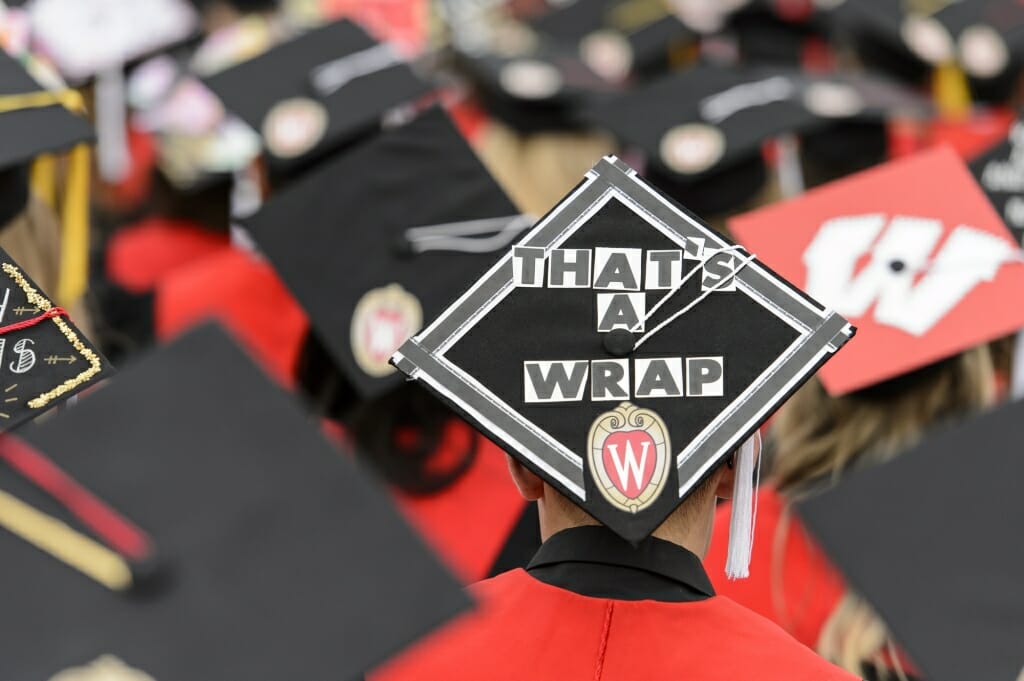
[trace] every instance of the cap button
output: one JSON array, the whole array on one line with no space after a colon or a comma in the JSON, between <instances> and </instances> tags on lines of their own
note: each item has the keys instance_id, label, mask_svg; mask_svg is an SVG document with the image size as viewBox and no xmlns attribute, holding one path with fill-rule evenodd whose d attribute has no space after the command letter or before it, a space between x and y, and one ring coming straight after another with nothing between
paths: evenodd
<instances>
[{"instance_id":1,"label":"cap button","mask_svg":"<svg viewBox=\"0 0 1024 681\"><path fill-rule=\"evenodd\" d=\"M392 252L394 256L403 259L411 259L416 255L411 241L405 235L399 235L394 241L392 245Z\"/></svg>"},{"instance_id":2,"label":"cap button","mask_svg":"<svg viewBox=\"0 0 1024 681\"><path fill-rule=\"evenodd\" d=\"M147 597L158 596L166 590L173 580L173 572L166 560L160 556L152 554L141 559L134 560L130 563L132 582L129 592L133 597Z\"/></svg>"},{"instance_id":3,"label":"cap button","mask_svg":"<svg viewBox=\"0 0 1024 681\"><path fill-rule=\"evenodd\" d=\"M625 329L620 328L612 331L604 335L603 344L606 351L611 355L617 357L623 357L627 356L634 350L635 342L633 333Z\"/></svg>"}]
</instances>

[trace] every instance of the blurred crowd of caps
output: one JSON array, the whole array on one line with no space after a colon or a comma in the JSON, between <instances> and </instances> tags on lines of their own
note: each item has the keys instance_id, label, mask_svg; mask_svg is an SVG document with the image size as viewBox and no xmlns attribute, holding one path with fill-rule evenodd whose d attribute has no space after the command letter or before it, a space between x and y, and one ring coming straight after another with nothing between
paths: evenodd
<instances>
[{"instance_id":1,"label":"blurred crowd of caps","mask_svg":"<svg viewBox=\"0 0 1024 681\"><path fill-rule=\"evenodd\" d=\"M48 63L74 86L96 77L98 86L128 65L126 81L103 85L128 99L130 128L156 137L155 164L177 190L197 190L225 181L261 157L277 183L318 159L439 101L450 107L468 132L475 106L519 132L582 130L606 132L619 144L619 155L698 214L710 216L742 208L777 178L783 196L937 142L950 142L970 160L1008 136L1024 48L1024 6L1012 0L945 1L941 0L450 0L411 2L357 2L350 0L240 0L230 3L247 12L242 20L212 32L201 30L198 11L186 0L151 0L135 3L83 3L37 0L7 3L1 37L10 53L31 51L37 74ZM1010 141L981 160L975 170L1013 230L1024 229L1024 205ZM113 158L100 123L100 169L110 181L129 171ZM789 162L791 168L773 174L773 166Z\"/></svg>"}]
</instances>

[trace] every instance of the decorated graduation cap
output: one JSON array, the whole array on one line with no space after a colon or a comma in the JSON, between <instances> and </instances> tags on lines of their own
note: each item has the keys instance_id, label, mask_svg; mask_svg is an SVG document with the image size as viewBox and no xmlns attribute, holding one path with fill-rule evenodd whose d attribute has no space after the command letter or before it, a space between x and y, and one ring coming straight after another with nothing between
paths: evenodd
<instances>
[{"instance_id":1,"label":"decorated graduation cap","mask_svg":"<svg viewBox=\"0 0 1024 681\"><path fill-rule=\"evenodd\" d=\"M948 147L939 147L827 184L796 199L764 208L730 220L733 235L783 276L850 319L858 328L858 343L820 371L821 382L831 395L840 395L866 388L1024 328L1024 311L1005 303L1024 295L1024 269L1019 261L1019 248L962 161Z\"/></svg>"},{"instance_id":2,"label":"decorated graduation cap","mask_svg":"<svg viewBox=\"0 0 1024 681\"><path fill-rule=\"evenodd\" d=\"M92 128L84 116L85 106L79 93L60 84L52 89L44 87L16 60L0 49L0 177L2 224L6 224L27 206L29 190L30 164L37 159L31 178L34 191L50 203L56 202L56 171L51 154L70 151L64 194L61 201L62 249L58 290L53 292L59 303L70 306L83 294L88 282L88 231L90 153L87 144L93 137Z\"/></svg>"},{"instance_id":3,"label":"decorated graduation cap","mask_svg":"<svg viewBox=\"0 0 1024 681\"><path fill-rule=\"evenodd\" d=\"M905 648L925 678L935 681L953 681L966 678L1017 681L1024 668L1024 576L1019 568L1024 557L1024 544L1016 540L1024 515L1019 499L1019 484L1024 472L1018 444L1024 436L1024 405L1016 401L955 427L937 432L891 462L843 477L838 486L798 504L797 513L853 588L875 608L900 646ZM955 537L956 549L951 551L950 540Z\"/></svg>"},{"instance_id":4,"label":"decorated graduation cap","mask_svg":"<svg viewBox=\"0 0 1024 681\"><path fill-rule=\"evenodd\" d=\"M110 367L92 344L75 326L64 309L55 305L6 252L0 250L0 432L10 430L59 404L84 389L97 383L111 373Z\"/></svg>"},{"instance_id":5,"label":"decorated graduation cap","mask_svg":"<svg viewBox=\"0 0 1024 681\"><path fill-rule=\"evenodd\" d=\"M392 359L399 369L437 394L567 498L627 540L638 543L660 525L712 471L751 438L761 423L854 333L850 325L763 267L755 255L733 244L661 196L616 158L599 161L579 186L421 332L405 343ZM753 474L753 448L744 446L737 479L744 482L748 504Z\"/></svg>"},{"instance_id":6,"label":"decorated graduation cap","mask_svg":"<svg viewBox=\"0 0 1024 681\"><path fill-rule=\"evenodd\" d=\"M187 0L60 0L33 0L27 6L35 43L50 58L65 77L78 83L105 72L122 69L125 64L185 40L192 36L197 27L197 18L194 10Z\"/></svg>"},{"instance_id":7,"label":"decorated graduation cap","mask_svg":"<svg viewBox=\"0 0 1024 681\"><path fill-rule=\"evenodd\" d=\"M392 353L429 318L436 316L465 283L483 272L509 243L531 225L503 193L442 109L436 106L405 126L388 131L325 162L276 195L244 224L308 314L318 338L361 396L374 397L400 384L404 378L387 363Z\"/></svg>"},{"instance_id":8,"label":"decorated graduation cap","mask_svg":"<svg viewBox=\"0 0 1024 681\"><path fill-rule=\"evenodd\" d=\"M199 328L130 367L104 388L27 434L31 449L0 441L0 532L6 589L0 623L5 639L4 672L9 678L24 679L119 678L161 679L354 678L468 606L468 598L391 505L385 492L325 441L291 398L270 383L217 326Z\"/></svg>"},{"instance_id":9,"label":"decorated graduation cap","mask_svg":"<svg viewBox=\"0 0 1024 681\"><path fill-rule=\"evenodd\" d=\"M228 181L231 176L249 166L261 153L261 139L258 133L236 116L227 112L219 98L205 86L187 65L169 55L162 54L142 63L133 70L127 83L128 101L132 109L132 123L135 128L152 134L156 140L156 166L175 189L183 191L199 191ZM238 36L239 46L244 38L240 34L248 21L224 30ZM270 40L269 30L258 34L265 40ZM246 47L252 49L251 41Z\"/></svg>"},{"instance_id":10,"label":"decorated graduation cap","mask_svg":"<svg viewBox=\"0 0 1024 681\"><path fill-rule=\"evenodd\" d=\"M124 69L128 64L148 55L181 43L194 35L198 28L197 15L188 0L140 0L129 2L122 0L33 0L27 4L34 46L51 60L64 78L77 85L95 78L93 98L97 131L97 168L102 179L113 184L122 181L132 169L124 113L125 101Z\"/></svg>"},{"instance_id":11,"label":"decorated graduation cap","mask_svg":"<svg viewBox=\"0 0 1024 681\"><path fill-rule=\"evenodd\" d=\"M1014 236L1018 243L1024 243L1024 125L1019 121L1013 125L1006 140L996 145L973 160L970 165L973 174Z\"/></svg>"},{"instance_id":12,"label":"decorated graduation cap","mask_svg":"<svg viewBox=\"0 0 1024 681\"><path fill-rule=\"evenodd\" d=\"M377 42L358 26L346 20L340 20L315 29L274 47L259 56L208 78L205 82L221 99L228 110L236 114L261 134L272 172L287 172L301 163L351 141L371 130L378 128L388 112L414 101L429 90L428 85L416 76L389 44Z\"/></svg>"}]
</instances>

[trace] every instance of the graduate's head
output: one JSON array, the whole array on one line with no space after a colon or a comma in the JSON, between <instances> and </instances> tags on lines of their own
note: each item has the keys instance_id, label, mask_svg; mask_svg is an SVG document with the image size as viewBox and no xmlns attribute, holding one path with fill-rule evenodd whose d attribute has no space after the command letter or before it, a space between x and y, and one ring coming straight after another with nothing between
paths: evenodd
<instances>
[{"instance_id":1,"label":"graduate's head","mask_svg":"<svg viewBox=\"0 0 1024 681\"><path fill-rule=\"evenodd\" d=\"M757 264L756 258L665 198L618 159L608 157L589 171L583 181L436 319L400 347L391 360L405 374L434 391L516 459L513 473L527 497L542 501L546 535L563 526L597 521L632 544L662 532L703 553L716 494L728 497L731 481L736 480L737 517L732 534L745 544L730 555L749 557L751 504L759 427L781 403L854 335L848 323ZM727 572L739 576L747 571L747 559L730 559Z\"/></svg>"},{"instance_id":2,"label":"graduate's head","mask_svg":"<svg viewBox=\"0 0 1024 681\"><path fill-rule=\"evenodd\" d=\"M727 499L732 496L735 480L735 465L731 459L727 464L720 465L705 481L698 485L682 503L653 531L651 535L683 546L702 558L707 551L710 540L716 499ZM508 455L507 460L511 477L524 498L538 505L542 540L546 541L551 536L562 530L580 526L602 524L513 457Z\"/></svg>"}]
</instances>

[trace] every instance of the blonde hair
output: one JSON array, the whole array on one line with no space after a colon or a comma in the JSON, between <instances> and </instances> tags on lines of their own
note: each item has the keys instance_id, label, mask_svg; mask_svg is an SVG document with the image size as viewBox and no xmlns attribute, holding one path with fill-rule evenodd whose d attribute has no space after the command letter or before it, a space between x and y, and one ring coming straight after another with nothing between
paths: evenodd
<instances>
[{"instance_id":1,"label":"blonde hair","mask_svg":"<svg viewBox=\"0 0 1024 681\"><path fill-rule=\"evenodd\" d=\"M871 664L877 669L891 670L900 681L907 681L908 677L902 665L900 655L886 626L870 606L862 598L848 591L824 624L817 646L817 652L827 659L849 671L863 675L865 662Z\"/></svg>"},{"instance_id":2,"label":"blonde hair","mask_svg":"<svg viewBox=\"0 0 1024 681\"><path fill-rule=\"evenodd\" d=\"M780 409L772 424L771 436L780 453L772 465L771 477L780 492L789 497L797 495L810 483L836 479L849 468L884 462L916 442L926 430L937 424L957 419L991 405L995 399L995 372L991 349L985 344L906 376L867 390L831 398L816 379L811 380Z\"/></svg>"},{"instance_id":3,"label":"blonde hair","mask_svg":"<svg viewBox=\"0 0 1024 681\"><path fill-rule=\"evenodd\" d=\"M918 441L927 429L941 423L952 421L989 406L995 401L996 375L991 348L985 344L911 374L858 393L831 398L814 378L780 409L770 431L779 453L773 462L771 476L781 494L791 499L805 493L812 485L835 482L847 469L882 463ZM869 605L853 592L847 592L824 625L817 643L817 652L827 659L858 675L864 663L891 669L900 679L906 679L887 627ZM773 590L781 581L781 570L773 570ZM776 532L788 532L788 522L782 522ZM780 548L786 544L777 535L776 546Z\"/></svg>"}]
</instances>

